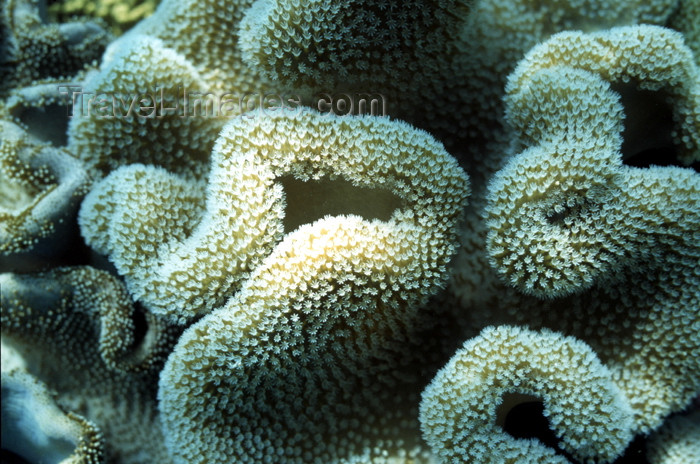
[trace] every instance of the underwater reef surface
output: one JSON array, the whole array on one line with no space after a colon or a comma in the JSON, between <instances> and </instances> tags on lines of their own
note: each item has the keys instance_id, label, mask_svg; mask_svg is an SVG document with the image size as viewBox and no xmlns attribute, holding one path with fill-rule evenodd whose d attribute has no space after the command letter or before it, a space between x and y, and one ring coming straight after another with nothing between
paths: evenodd
<instances>
[{"instance_id":1,"label":"underwater reef surface","mask_svg":"<svg viewBox=\"0 0 700 464\"><path fill-rule=\"evenodd\" d=\"M408 0L162 0L153 13L154 2L1 0L0 83L0 272L3 463L169 464L262 463L611 463L688 464L700 462L700 7L698 0Z\"/></svg>"},{"instance_id":2,"label":"underwater reef surface","mask_svg":"<svg viewBox=\"0 0 700 464\"><path fill-rule=\"evenodd\" d=\"M65 0L50 2L47 10L49 17L57 21L62 22L76 16L86 16L103 20L108 26L111 32L116 35L120 35L141 20L151 15L157 6L159 0Z\"/></svg>"}]
</instances>

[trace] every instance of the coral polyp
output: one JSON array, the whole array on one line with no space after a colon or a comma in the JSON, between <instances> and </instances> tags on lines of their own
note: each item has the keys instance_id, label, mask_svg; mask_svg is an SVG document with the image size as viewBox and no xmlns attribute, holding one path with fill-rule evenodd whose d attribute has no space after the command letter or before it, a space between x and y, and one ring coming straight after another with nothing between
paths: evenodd
<instances>
[{"instance_id":1,"label":"coral polyp","mask_svg":"<svg viewBox=\"0 0 700 464\"><path fill-rule=\"evenodd\" d=\"M700 392L700 133L699 9L697 0L407 0L161 0L132 0L66 1L46 8L45 0L3 0L0 23L0 314L2 321L3 454L29 462L85 462L91 464L365 463L397 464L553 462L693 462ZM65 17L79 11L93 18Z\"/></svg>"}]
</instances>

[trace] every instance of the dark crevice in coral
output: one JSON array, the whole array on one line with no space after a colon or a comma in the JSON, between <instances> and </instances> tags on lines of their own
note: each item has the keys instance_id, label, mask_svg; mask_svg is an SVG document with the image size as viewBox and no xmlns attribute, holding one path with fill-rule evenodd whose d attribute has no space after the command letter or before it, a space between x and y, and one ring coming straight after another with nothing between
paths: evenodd
<instances>
[{"instance_id":1,"label":"dark crevice in coral","mask_svg":"<svg viewBox=\"0 0 700 464\"><path fill-rule=\"evenodd\" d=\"M646 454L646 437L639 435L630 444L623 455L614 461L612 464L649 464Z\"/></svg>"},{"instance_id":2,"label":"dark crevice in coral","mask_svg":"<svg viewBox=\"0 0 700 464\"><path fill-rule=\"evenodd\" d=\"M26 127L29 133L38 139L50 143L55 146L63 146L67 145L67 133L69 121L67 109L66 105L56 104L49 104L42 107L20 107L13 110L13 116Z\"/></svg>"},{"instance_id":3,"label":"dark crevice in coral","mask_svg":"<svg viewBox=\"0 0 700 464\"><path fill-rule=\"evenodd\" d=\"M91 251L81 238L76 217L71 218L70 234L66 234L66 239L60 243L62 251L60 254L56 254L54 265L71 266L88 265L90 261Z\"/></svg>"},{"instance_id":4,"label":"dark crevice in coral","mask_svg":"<svg viewBox=\"0 0 700 464\"><path fill-rule=\"evenodd\" d=\"M554 450L556 454L564 457L572 463L576 462L571 455L559 447L558 443L559 441L550 427L549 422L544 415L544 405L542 401L529 401L519 402L516 405L511 407L505 416L503 428L507 433L515 438L522 439L537 439L544 445ZM504 401L501 406L502 407L508 403L508 398L504 397Z\"/></svg>"},{"instance_id":5,"label":"dark crevice in coral","mask_svg":"<svg viewBox=\"0 0 700 464\"><path fill-rule=\"evenodd\" d=\"M94 268L108 272L110 274L124 283L123 277L117 270L114 264L110 260L108 256L102 255L92 249L88 248L89 260L85 263Z\"/></svg>"},{"instance_id":6,"label":"dark crevice in coral","mask_svg":"<svg viewBox=\"0 0 700 464\"><path fill-rule=\"evenodd\" d=\"M681 166L685 167L678 158L675 147L666 147L662 148L651 148L638 153L628 158L623 159L623 164L634 167L645 168L653 165L658 166Z\"/></svg>"},{"instance_id":7,"label":"dark crevice in coral","mask_svg":"<svg viewBox=\"0 0 700 464\"><path fill-rule=\"evenodd\" d=\"M556 454L564 457L573 464L583 464L568 453L559 447L557 438L550 428L548 420L544 415L544 406L542 401L527 401L521 402L523 398L527 399L527 395L510 394L505 396L501 408L508 408L508 396L512 396L510 402L520 403L510 407L507 412L499 410L499 415L504 414L505 420L502 426L507 433L515 438L524 439L536 439L551 449L555 450ZM646 440L644 436L637 436L626 449L624 454L611 464L649 464L646 455Z\"/></svg>"},{"instance_id":8,"label":"dark crevice in coral","mask_svg":"<svg viewBox=\"0 0 700 464\"><path fill-rule=\"evenodd\" d=\"M144 342L149 328L145 313L145 310L138 301L134 306L134 310L131 316L134 329L134 339L132 347L132 351L136 351Z\"/></svg>"},{"instance_id":9,"label":"dark crevice in coral","mask_svg":"<svg viewBox=\"0 0 700 464\"><path fill-rule=\"evenodd\" d=\"M77 220L71 217L71 225L66 229L42 241L30 250L11 254L0 255L0 272L14 272L21 273L45 271L57 267L86 265L90 263L90 250L80 237Z\"/></svg>"},{"instance_id":10,"label":"dark crevice in coral","mask_svg":"<svg viewBox=\"0 0 700 464\"><path fill-rule=\"evenodd\" d=\"M395 210L402 206L402 201L397 196L385 189L357 186L346 180L324 178L317 180L303 181L286 174L277 180L282 184L286 197L286 205L284 223L285 233L295 230L301 225L311 223L328 215L334 216L341 215L357 215L369 220L376 219L385 221L389 219Z\"/></svg>"},{"instance_id":11,"label":"dark crevice in coral","mask_svg":"<svg viewBox=\"0 0 700 464\"><path fill-rule=\"evenodd\" d=\"M674 128L672 107L668 104L663 91L638 90L633 84L618 84L613 86L613 90L620 95L625 114L622 151L623 163L629 166L640 167L648 167L652 165L663 166L684 166L679 162L677 149L673 142L671 134Z\"/></svg>"}]
</instances>

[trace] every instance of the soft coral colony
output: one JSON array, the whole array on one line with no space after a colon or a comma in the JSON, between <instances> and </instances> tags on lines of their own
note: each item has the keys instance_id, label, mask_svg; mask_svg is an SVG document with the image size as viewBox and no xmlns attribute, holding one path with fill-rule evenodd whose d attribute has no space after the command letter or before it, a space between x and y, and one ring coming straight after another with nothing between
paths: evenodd
<instances>
[{"instance_id":1,"label":"soft coral colony","mask_svg":"<svg viewBox=\"0 0 700 464\"><path fill-rule=\"evenodd\" d=\"M616 1L445 0L441 1L303 0L163 0L153 14L116 39L98 19L52 24L40 0L4 0L0 118L0 229L3 451L32 462L83 463L545 463L613 463L634 445L650 464L697 463L700 377L700 5L696 0ZM135 111L108 115L74 107L69 121L62 110L76 102L70 92L126 98L150 92L173 96L181 89L210 94L299 96L296 106L273 110L233 105L228 114L185 117L174 109L149 118ZM388 117L372 114L333 114L313 105L315 94L352 95L384 95ZM509 426L520 406L539 403L552 438L519 436Z\"/></svg>"}]
</instances>

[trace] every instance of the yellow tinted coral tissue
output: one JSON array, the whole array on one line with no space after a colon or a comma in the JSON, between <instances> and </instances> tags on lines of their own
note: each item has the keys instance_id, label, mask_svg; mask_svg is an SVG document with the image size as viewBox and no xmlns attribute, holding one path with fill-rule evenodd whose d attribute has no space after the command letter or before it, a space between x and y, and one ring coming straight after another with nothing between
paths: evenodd
<instances>
[{"instance_id":1,"label":"yellow tinted coral tissue","mask_svg":"<svg viewBox=\"0 0 700 464\"><path fill-rule=\"evenodd\" d=\"M535 440L516 439L503 431L500 405L508 399L511 407L522 398L535 398L544 402L544 414L548 419L561 447L581 462L609 463L622 454L632 437L633 423L631 409L625 397L613 382L610 371L601 363L591 348L581 341L545 329L538 332L511 326L487 327L476 337L468 341L436 376L423 393L420 420L425 439L442 462L516 463L566 463L570 461ZM588 416L585 411L595 412Z\"/></svg>"},{"instance_id":2,"label":"yellow tinted coral tissue","mask_svg":"<svg viewBox=\"0 0 700 464\"><path fill-rule=\"evenodd\" d=\"M561 447L581 462L611 462L622 454L632 437L632 412L626 398L612 381L611 373L600 361L591 348L581 341L545 329L538 332L509 326L486 327L477 337L468 341L436 376L423 393L420 420L425 439L442 462L472 462L489 463L512 462L540 462L565 463L569 461L535 440L516 439L502 430L504 412L499 412L499 406L508 399L511 407L523 398L535 398L544 402L544 414L548 419ZM595 411L593 420L583 411Z\"/></svg>"},{"instance_id":3,"label":"yellow tinted coral tissue","mask_svg":"<svg viewBox=\"0 0 700 464\"><path fill-rule=\"evenodd\" d=\"M69 130L69 148L101 176L122 165L141 162L163 166L173 171L206 171L211 145L202 141L211 139L220 129L222 123L216 118L183 116L180 94L186 88L193 92L207 87L201 76L185 58L168 47L161 40L148 36L131 35L118 39L121 46L102 65L101 72L89 74L80 90L73 97L75 102Z\"/></svg>"},{"instance_id":4,"label":"yellow tinted coral tissue","mask_svg":"<svg viewBox=\"0 0 700 464\"><path fill-rule=\"evenodd\" d=\"M435 214L421 215L441 202L462 201L464 188L441 176L448 156L436 141L404 124L374 117L334 118L304 109L295 114L256 118L241 117L233 120L222 131L212 154L212 166L205 192L197 183L167 172L161 168L133 165L116 170L93 189L83 204L80 215L81 230L88 243L110 256L118 271L126 277L130 291L151 310L184 322L220 306L239 289L242 282L284 235L284 220L294 222L293 218L285 217L286 202L281 177L290 176L299 180L340 178L354 185L388 190L409 208L396 212L402 220L398 225L425 223L420 227L433 227L439 233L447 228ZM409 183L406 175L436 177L420 189L415 180Z\"/></svg>"},{"instance_id":5,"label":"yellow tinted coral tissue","mask_svg":"<svg viewBox=\"0 0 700 464\"><path fill-rule=\"evenodd\" d=\"M612 371L614 380L632 403L637 433L657 428L667 414L684 409L700 389L700 339L694 335L700 326L698 225L700 221L700 176L692 169L675 166L634 167L624 164L622 150L628 107L607 79L611 75L635 77L629 81L661 90L667 81L674 83L668 101L683 118L676 119L668 135L688 133L688 138L669 137L680 161L697 159L697 120L697 72L688 53L674 32L654 27L630 27L595 34L563 33L535 48L511 77L508 99L508 116L523 150L492 178L488 193L486 249L501 280L515 291L501 290L501 300L511 300L502 309L490 308L491 317L503 312L519 323L549 326L573 334L589 343ZM619 56L635 56L626 46L647 38L662 45L658 59L624 67ZM591 44L580 52L556 52L578 41ZM652 74L658 81L646 84L641 69L653 69L658 63L662 68Z\"/></svg>"},{"instance_id":6,"label":"yellow tinted coral tissue","mask_svg":"<svg viewBox=\"0 0 700 464\"><path fill-rule=\"evenodd\" d=\"M189 328L180 340L161 375L159 395L167 443L179 462L251 462L325 463L394 462L398 459L427 459L427 451L420 443L409 385L393 372L409 354L404 351L410 332L415 331L420 308L445 284L447 265L454 252L458 221L468 192L467 178L455 162L430 135L402 123L371 117L328 118L306 110L295 117L269 118L251 123L244 118L231 122L216 145L220 153L236 149L240 155L229 160L245 167L235 171L251 177L248 195L252 198L256 187L268 206L281 199L273 179L285 172L302 179L332 177L344 178L356 185L387 189L402 200L386 221L353 215L327 216L291 231L255 269L230 301ZM225 180L219 171L213 171L216 183L239 185L244 183Z\"/></svg>"},{"instance_id":7,"label":"yellow tinted coral tissue","mask_svg":"<svg viewBox=\"0 0 700 464\"><path fill-rule=\"evenodd\" d=\"M243 62L272 80L294 88L304 94L311 91L322 92L334 89L352 94L356 92L380 93L385 96L392 115L423 117L432 115L420 111L425 105L438 106L439 93L455 81L453 58L458 54L462 39L460 32L469 9L468 2L461 0L435 1L420 0L379 2L373 1L333 1L329 0L295 1L257 0L246 13L240 25L240 45Z\"/></svg>"},{"instance_id":8,"label":"yellow tinted coral tissue","mask_svg":"<svg viewBox=\"0 0 700 464\"><path fill-rule=\"evenodd\" d=\"M0 142L0 269L22 271L35 270L70 251L67 245L75 245L73 238L75 225L74 220L80 201L85 193L91 180L84 165L65 150L37 140L16 124L8 121L0 120L2 135Z\"/></svg>"},{"instance_id":9,"label":"yellow tinted coral tissue","mask_svg":"<svg viewBox=\"0 0 700 464\"><path fill-rule=\"evenodd\" d=\"M42 0L5 0L0 13L0 25L3 31L3 40L0 44L0 63L1 67L0 96L6 96L12 88L30 84L36 79L57 78L66 77L74 74L93 60L98 60L112 37L103 28L99 22L83 19L65 23L47 23L46 18L46 2Z\"/></svg>"},{"instance_id":10,"label":"yellow tinted coral tissue","mask_svg":"<svg viewBox=\"0 0 700 464\"><path fill-rule=\"evenodd\" d=\"M243 107L240 99L247 95L260 95L274 90L265 77L242 63L236 37L239 22L251 1L227 1L223 7L217 1L177 0L161 2L156 13L110 44L105 53L99 72L88 74L78 94L69 132L69 147L102 175L129 163L155 164L176 172L196 172L200 177L206 174L213 142L227 119L240 113ZM213 96L222 97L214 103L208 98ZM107 104L101 103L103 96L108 98Z\"/></svg>"},{"instance_id":11,"label":"yellow tinted coral tissue","mask_svg":"<svg viewBox=\"0 0 700 464\"><path fill-rule=\"evenodd\" d=\"M3 0L0 9L0 270L3 455L30 462L141 464L315 463L319 464L552 463L612 463L645 456L650 464L695 463L700 385L700 84L698 69L700 3L696 0L387 0L161 0L155 12L115 40L99 20L63 19L42 0ZM510 429L514 417L535 403L543 413L529 414L526 438ZM103 0L120 17L134 0Z\"/></svg>"},{"instance_id":12,"label":"yellow tinted coral tissue","mask_svg":"<svg viewBox=\"0 0 700 464\"><path fill-rule=\"evenodd\" d=\"M649 257L658 249L656 236L682 234L693 229L694 214L669 222L663 217L697 205L697 174L675 167L642 169L623 165L622 144L639 135L629 129L629 122L636 114L627 114L611 84L629 82L641 89L665 92L673 110L674 125L669 134L681 161L687 164L700 160L700 83L691 52L685 47L679 34L654 26L636 26L592 34L569 32L559 34L530 52L511 76L507 88L507 116L524 150L493 178L490 185L487 210L489 230L487 245L494 267L510 282L522 291L543 298L566 296L589 288L596 280L613 278L621 267ZM679 191L665 202L656 200L666 187ZM635 53L641 48L648 49L651 43L655 60Z\"/></svg>"}]
</instances>

